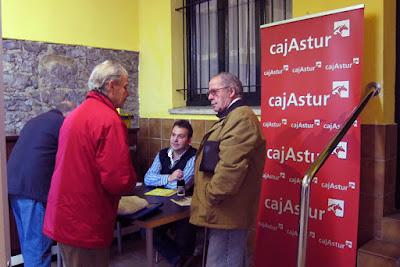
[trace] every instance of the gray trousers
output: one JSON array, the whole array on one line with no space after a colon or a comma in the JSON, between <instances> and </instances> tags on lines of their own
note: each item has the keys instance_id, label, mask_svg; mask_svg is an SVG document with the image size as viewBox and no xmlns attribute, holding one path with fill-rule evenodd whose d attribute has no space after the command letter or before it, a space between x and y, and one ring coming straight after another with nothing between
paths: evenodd
<instances>
[{"instance_id":1,"label":"gray trousers","mask_svg":"<svg viewBox=\"0 0 400 267\"><path fill-rule=\"evenodd\" d=\"M247 267L247 242L248 230L232 230L220 229L208 228L209 234L209 244L207 254L206 267Z\"/></svg>"},{"instance_id":2,"label":"gray trousers","mask_svg":"<svg viewBox=\"0 0 400 267\"><path fill-rule=\"evenodd\" d=\"M65 245L67 244L58 243L58 248L59 248L63 264L63 267L109 267L110 252L109 248L103 249L94 249L82 248L73 246Z\"/></svg>"}]
</instances>

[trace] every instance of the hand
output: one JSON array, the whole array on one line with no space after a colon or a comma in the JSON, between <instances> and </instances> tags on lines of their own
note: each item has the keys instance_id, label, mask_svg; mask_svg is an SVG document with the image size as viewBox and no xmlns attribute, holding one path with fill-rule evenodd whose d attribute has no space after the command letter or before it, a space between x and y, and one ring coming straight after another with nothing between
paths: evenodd
<instances>
[{"instance_id":1,"label":"hand","mask_svg":"<svg viewBox=\"0 0 400 267\"><path fill-rule=\"evenodd\" d=\"M183 176L183 171L179 169L176 170L171 174L168 176L168 182L170 182L181 179Z\"/></svg>"}]
</instances>

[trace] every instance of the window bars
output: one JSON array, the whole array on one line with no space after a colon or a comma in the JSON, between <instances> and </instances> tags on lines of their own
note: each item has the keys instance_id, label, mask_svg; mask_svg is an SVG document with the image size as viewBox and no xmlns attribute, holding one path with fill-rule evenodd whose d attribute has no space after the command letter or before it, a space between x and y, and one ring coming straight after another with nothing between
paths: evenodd
<instances>
[{"instance_id":1,"label":"window bars","mask_svg":"<svg viewBox=\"0 0 400 267\"><path fill-rule=\"evenodd\" d=\"M204 0L200 1L190 0L183 0L183 6L175 10L183 12L183 39L184 88L177 91L183 91L188 105L209 105L208 100L205 94L208 89L208 83L210 79L219 73L225 71L230 72L238 76L242 82L246 99L250 105L260 105L261 85L261 69L260 25L281 20L291 17L292 11L291 0Z\"/></svg>"}]
</instances>

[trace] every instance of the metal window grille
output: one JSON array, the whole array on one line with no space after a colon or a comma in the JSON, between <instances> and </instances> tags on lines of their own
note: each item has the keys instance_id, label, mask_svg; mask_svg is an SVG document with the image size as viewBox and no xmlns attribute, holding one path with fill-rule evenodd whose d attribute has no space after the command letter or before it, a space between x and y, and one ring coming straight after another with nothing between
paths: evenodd
<instances>
[{"instance_id":1,"label":"metal window grille","mask_svg":"<svg viewBox=\"0 0 400 267\"><path fill-rule=\"evenodd\" d=\"M177 91L183 91L188 106L210 105L206 95L209 80L220 72L226 71L237 75L243 83L244 97L250 105L260 105L261 87L260 30L260 25L286 19L292 17L292 0L183 0L181 8L175 9L183 13L184 59L184 88Z\"/></svg>"}]
</instances>

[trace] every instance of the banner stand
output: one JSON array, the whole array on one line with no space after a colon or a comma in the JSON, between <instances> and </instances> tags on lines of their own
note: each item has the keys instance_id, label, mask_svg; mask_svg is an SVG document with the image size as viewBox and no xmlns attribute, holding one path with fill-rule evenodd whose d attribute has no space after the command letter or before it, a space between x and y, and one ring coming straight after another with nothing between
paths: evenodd
<instances>
[{"instance_id":1,"label":"banner stand","mask_svg":"<svg viewBox=\"0 0 400 267\"><path fill-rule=\"evenodd\" d=\"M266 159L257 225L255 255L255 266L295 266L297 252L300 187L305 172L359 103L361 84L364 24L364 4L351 7L261 26L261 61L262 77L261 122L267 142ZM308 214L309 222L307 234L308 239L307 266L355 266L356 262L359 195L360 157L360 126L358 118L348 132L338 144L328 159L313 180Z\"/></svg>"}]
</instances>

